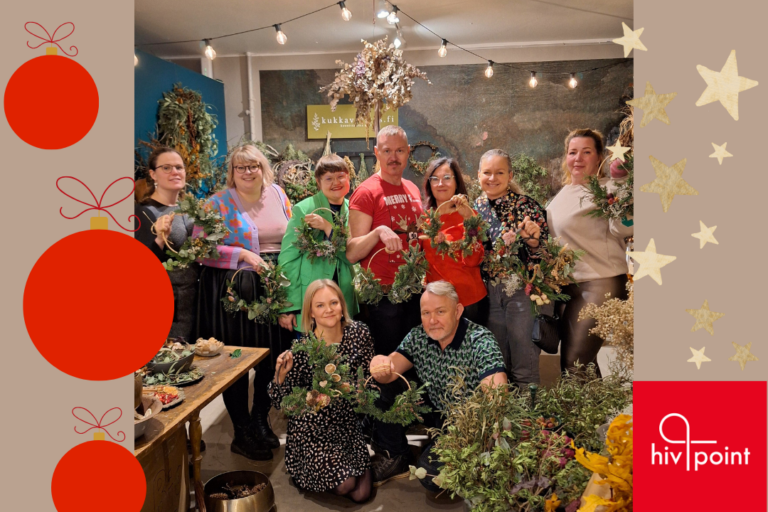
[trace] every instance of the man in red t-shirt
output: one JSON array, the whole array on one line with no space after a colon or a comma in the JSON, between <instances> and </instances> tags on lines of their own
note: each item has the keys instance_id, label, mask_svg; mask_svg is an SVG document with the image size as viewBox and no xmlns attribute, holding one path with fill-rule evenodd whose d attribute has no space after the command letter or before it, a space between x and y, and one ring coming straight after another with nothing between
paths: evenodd
<instances>
[{"instance_id":1,"label":"man in red t-shirt","mask_svg":"<svg viewBox=\"0 0 768 512\"><path fill-rule=\"evenodd\" d=\"M361 184L354 192L349 203L349 217L350 237L347 243L346 257L353 263L359 262L363 268L370 268L382 285L392 284L399 266L403 264L401 252L410 243L418 243L417 222L423 211L419 187L402 177L407 166L410 149L405 131L397 126L386 126L379 131L374 151L381 170ZM367 323L372 333L376 354L394 352L411 329L421 323L420 294L403 303L393 304L385 297L375 306L361 304L360 319ZM398 425L375 422L375 442L382 453L373 463L374 487L392 479L407 476L409 472L410 453L405 436L405 428ZM383 386L381 401L378 405L387 408L397 391Z\"/></svg>"}]
</instances>

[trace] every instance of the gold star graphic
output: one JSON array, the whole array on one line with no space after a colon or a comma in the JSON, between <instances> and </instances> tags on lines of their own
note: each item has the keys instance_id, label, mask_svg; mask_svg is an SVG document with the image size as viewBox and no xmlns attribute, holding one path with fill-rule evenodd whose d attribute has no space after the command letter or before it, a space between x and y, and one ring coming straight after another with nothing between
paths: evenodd
<instances>
[{"instance_id":1,"label":"gold star graphic","mask_svg":"<svg viewBox=\"0 0 768 512\"><path fill-rule=\"evenodd\" d=\"M740 363L742 371L744 371L746 363L749 361L758 361L758 358L752 354L750 351L752 343L748 343L747 345L743 347L732 341L732 344L736 350L736 354L728 359L731 361L737 361Z\"/></svg>"},{"instance_id":2,"label":"gold star graphic","mask_svg":"<svg viewBox=\"0 0 768 512\"><path fill-rule=\"evenodd\" d=\"M697 233L692 234L691 236L700 240L700 249L704 247L706 244L708 242L719 245L719 243L715 238L713 234L717 227L718 226L714 226L710 228L705 226L705 224L700 220L700 227L701 231Z\"/></svg>"},{"instance_id":3,"label":"gold star graphic","mask_svg":"<svg viewBox=\"0 0 768 512\"><path fill-rule=\"evenodd\" d=\"M664 212L667 212L675 195L698 195L698 192L681 177L688 159L684 159L678 162L671 167L667 166L652 156L649 157L655 170L656 179L650 183L644 185L639 189L644 192L658 193L660 196Z\"/></svg>"},{"instance_id":4,"label":"gold star graphic","mask_svg":"<svg viewBox=\"0 0 768 512\"><path fill-rule=\"evenodd\" d=\"M701 76L705 80L707 87L695 105L702 106L719 100L734 120L739 120L738 107L738 97L739 93L757 86L758 82L747 78L738 76L736 51L732 50L725 64L719 73L698 64L697 69Z\"/></svg>"},{"instance_id":5,"label":"gold star graphic","mask_svg":"<svg viewBox=\"0 0 768 512\"><path fill-rule=\"evenodd\" d=\"M647 51L647 49L640 40L640 36L644 30L644 27L634 31L622 21L622 26L624 35L622 38L614 39L613 42L624 47L624 54L625 58L628 57L633 48L644 51Z\"/></svg>"},{"instance_id":6,"label":"gold star graphic","mask_svg":"<svg viewBox=\"0 0 768 512\"><path fill-rule=\"evenodd\" d=\"M722 165L723 159L727 157L732 157L733 155L726 151L727 142L721 146L711 143L715 150L714 154L709 155L710 158L717 158L720 165Z\"/></svg>"},{"instance_id":7,"label":"gold star graphic","mask_svg":"<svg viewBox=\"0 0 768 512\"><path fill-rule=\"evenodd\" d=\"M691 362L696 363L698 369L700 369L703 362L711 362L711 359L710 359L704 355L705 347L699 350L696 350L691 347L689 347L693 354L693 357L687 360L687 362Z\"/></svg>"},{"instance_id":8,"label":"gold star graphic","mask_svg":"<svg viewBox=\"0 0 768 512\"><path fill-rule=\"evenodd\" d=\"M694 332L704 327L711 335L714 335L713 322L724 316L723 313L712 312L709 308L708 304L708 300L705 300L701 309L687 309L685 310L696 319L696 324L692 327L691 332Z\"/></svg>"},{"instance_id":9,"label":"gold star graphic","mask_svg":"<svg viewBox=\"0 0 768 512\"><path fill-rule=\"evenodd\" d=\"M641 265L633 279L636 281L647 275L648 275L661 286L662 280L660 269L676 259L675 256L662 255L657 253L654 239L651 239L644 252L639 252L635 251L630 253L631 258Z\"/></svg>"},{"instance_id":10,"label":"gold star graphic","mask_svg":"<svg viewBox=\"0 0 768 512\"><path fill-rule=\"evenodd\" d=\"M644 111L640 126L643 127L655 118L669 125L670 121L665 110L666 106L678 93L672 93L657 95L649 82L647 82L644 97L634 99L625 102L634 107L639 107Z\"/></svg>"},{"instance_id":11,"label":"gold star graphic","mask_svg":"<svg viewBox=\"0 0 768 512\"><path fill-rule=\"evenodd\" d=\"M611 156L611 162L617 159L624 161L625 157L624 158L625 153L632 148L621 146L619 141L617 140L613 146L608 146L607 149L611 151L612 155Z\"/></svg>"}]
</instances>

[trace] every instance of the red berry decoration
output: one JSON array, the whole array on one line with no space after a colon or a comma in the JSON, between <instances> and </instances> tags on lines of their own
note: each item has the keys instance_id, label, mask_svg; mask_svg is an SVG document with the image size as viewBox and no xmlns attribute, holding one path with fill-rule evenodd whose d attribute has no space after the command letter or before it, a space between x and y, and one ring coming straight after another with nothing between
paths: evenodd
<instances>
[{"instance_id":1,"label":"red berry decoration","mask_svg":"<svg viewBox=\"0 0 768 512\"><path fill-rule=\"evenodd\" d=\"M174 307L172 287L166 271L150 250L130 236L107 229L108 217L92 217L91 230L74 233L56 242L36 262L27 280L23 301L24 320L32 342L47 361L64 373L84 380L112 380L128 375L145 365L163 345L171 328ZM102 206L103 196L98 200L93 196L95 204L78 201L91 207L72 218L94 209L108 213L108 208L133 195L133 189L126 197L109 206Z\"/></svg>"},{"instance_id":2,"label":"red berry decoration","mask_svg":"<svg viewBox=\"0 0 768 512\"><path fill-rule=\"evenodd\" d=\"M70 22L60 25L51 36L41 25L35 22L27 22L24 28L32 35L44 41L34 48L27 42L29 48L36 49L47 43L52 45L46 49L46 55L37 57L28 61L16 70L6 86L4 98L4 111L9 124L18 137L30 145L42 149L61 149L77 143L88 133L94 124L99 110L99 97L96 85L88 71L71 58L79 54L76 46L70 46L69 50L74 50L73 54L68 53L57 43L74 33L74 24ZM56 40L57 31L68 24L72 26L72 31ZM37 25L46 34L47 38L34 33L28 29L27 25ZM67 57L59 56L56 47L60 49Z\"/></svg>"}]
</instances>

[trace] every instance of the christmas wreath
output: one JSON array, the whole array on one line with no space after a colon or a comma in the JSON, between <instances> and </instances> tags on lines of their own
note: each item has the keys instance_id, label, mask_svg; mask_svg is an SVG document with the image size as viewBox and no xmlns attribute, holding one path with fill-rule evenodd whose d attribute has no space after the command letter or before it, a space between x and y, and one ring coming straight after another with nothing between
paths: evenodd
<instances>
[{"instance_id":1,"label":"christmas wreath","mask_svg":"<svg viewBox=\"0 0 768 512\"><path fill-rule=\"evenodd\" d=\"M436 145L430 143L426 141L420 141L411 146L411 153L409 160L410 165L414 173L423 175L430 163L441 156ZM429 147L432 151L431 156L424 162L416 160L414 156L415 150L419 147Z\"/></svg>"},{"instance_id":2,"label":"christmas wreath","mask_svg":"<svg viewBox=\"0 0 768 512\"><path fill-rule=\"evenodd\" d=\"M302 219L300 226L295 229L297 235L296 239L293 243L302 253L306 254L311 263L320 258L325 258L331 261L335 259L337 253L346 250L347 237L346 220L346 216L340 213L338 214L327 208L316 208L312 213L321 210L326 210L331 212L332 216L332 232L330 238L320 241L316 241L315 234L318 230L310 226L305 219Z\"/></svg>"},{"instance_id":3,"label":"christmas wreath","mask_svg":"<svg viewBox=\"0 0 768 512\"><path fill-rule=\"evenodd\" d=\"M264 268L259 277L265 293L250 303L240 298L234 287L235 277L243 268L234 273L231 279L226 281L227 290L225 295L221 300L225 311L232 314L242 311L248 311L248 319L264 324L276 324L281 311L293 305L287 299L287 287L291 284L282 271L282 266L269 263L264 263Z\"/></svg>"},{"instance_id":4,"label":"christmas wreath","mask_svg":"<svg viewBox=\"0 0 768 512\"><path fill-rule=\"evenodd\" d=\"M459 240L449 242L446 237L441 231L442 225L438 212L444 205L451 204L451 201L446 201L434 209L426 211L422 216L419 223L423 233L422 238L429 239L432 247L444 258L446 254L450 255L453 259L458 260L457 253L459 253L464 257L471 255L478 244L487 241L487 232L489 225L478 213L463 220L464 236Z\"/></svg>"},{"instance_id":5,"label":"christmas wreath","mask_svg":"<svg viewBox=\"0 0 768 512\"><path fill-rule=\"evenodd\" d=\"M613 163L619 163L618 168L627 172L627 176L618 181L616 188L613 192L609 192L606 186L601 185L597 176L589 176L586 186L589 193L580 200L588 199L597 207L584 215L593 217L620 220L625 226L631 226L634 222L630 219L634 214L634 177L633 164L634 158L631 152L622 164L618 160Z\"/></svg>"},{"instance_id":6,"label":"christmas wreath","mask_svg":"<svg viewBox=\"0 0 768 512\"><path fill-rule=\"evenodd\" d=\"M521 264L518 254L523 242L518 236L511 244L506 244L502 237L498 237L494 242L491 251L486 251L482 265L482 270L488 277L490 283L494 285L502 285L506 295L510 297L519 289L523 287L523 282L517 271Z\"/></svg>"},{"instance_id":7,"label":"christmas wreath","mask_svg":"<svg viewBox=\"0 0 768 512\"><path fill-rule=\"evenodd\" d=\"M418 244L411 244L407 251L401 251L405 263L400 265L397 271L392 285L382 285L370 269L370 263L377 254L384 250L384 248L379 249L369 260L368 267L357 271L354 280L358 301L365 304L376 305L386 295L392 304L396 304L407 301L415 294L419 294L423 290L424 282L428 266L424 253Z\"/></svg>"},{"instance_id":8,"label":"christmas wreath","mask_svg":"<svg viewBox=\"0 0 768 512\"><path fill-rule=\"evenodd\" d=\"M535 262L530 260L526 266L518 259L518 273L525 283L525 292L531 300L532 314L536 315L540 306L550 304L552 300L561 301L568 301L571 297L562 293L562 287L577 282L572 278L576 262L587 252L580 250L575 250L568 248L568 243L560 247L558 239L547 238L533 253L540 258Z\"/></svg>"},{"instance_id":9,"label":"christmas wreath","mask_svg":"<svg viewBox=\"0 0 768 512\"><path fill-rule=\"evenodd\" d=\"M179 202L177 213L187 215L195 224L203 229L204 233L194 238L188 237L178 252L172 249L166 239L167 254L171 257L162 265L169 271L187 268L190 264L199 259L218 259L220 256L217 250L218 242L229 235L229 231L225 225L219 212L207 205L205 200L196 198L188 193Z\"/></svg>"},{"instance_id":10,"label":"christmas wreath","mask_svg":"<svg viewBox=\"0 0 768 512\"><path fill-rule=\"evenodd\" d=\"M367 381L362 368L358 368L356 389L351 380L350 369L345 356L338 354L336 344L329 345L310 332L300 341L293 344L292 351L294 355L306 351L308 358L307 364L313 370L313 379L311 389L296 387L281 400L281 407L289 418L309 414L316 414L337 400L349 400L353 405L356 413L369 415L385 423L397 423L405 426L417 419L422 420L420 413L425 413L431 410L423 404L422 396L426 389L426 385L417 388L414 383L408 383L409 389L398 396L388 411L382 411L373 405L380 393L366 389Z\"/></svg>"}]
</instances>

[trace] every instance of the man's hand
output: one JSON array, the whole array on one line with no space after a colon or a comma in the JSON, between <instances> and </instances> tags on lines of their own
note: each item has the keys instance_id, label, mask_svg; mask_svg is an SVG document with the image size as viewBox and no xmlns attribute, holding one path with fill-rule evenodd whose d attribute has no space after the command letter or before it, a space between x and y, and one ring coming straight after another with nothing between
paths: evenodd
<instances>
[{"instance_id":1,"label":"man's hand","mask_svg":"<svg viewBox=\"0 0 768 512\"><path fill-rule=\"evenodd\" d=\"M394 364L389 356L379 355L371 359L370 367L370 371L375 380L382 384L386 384L391 382L395 376L393 373L395 369Z\"/></svg>"},{"instance_id":2,"label":"man's hand","mask_svg":"<svg viewBox=\"0 0 768 512\"><path fill-rule=\"evenodd\" d=\"M402 239L389 227L382 225L376 228L379 233L379 240L385 245L387 253L391 254L403 250Z\"/></svg>"}]
</instances>

